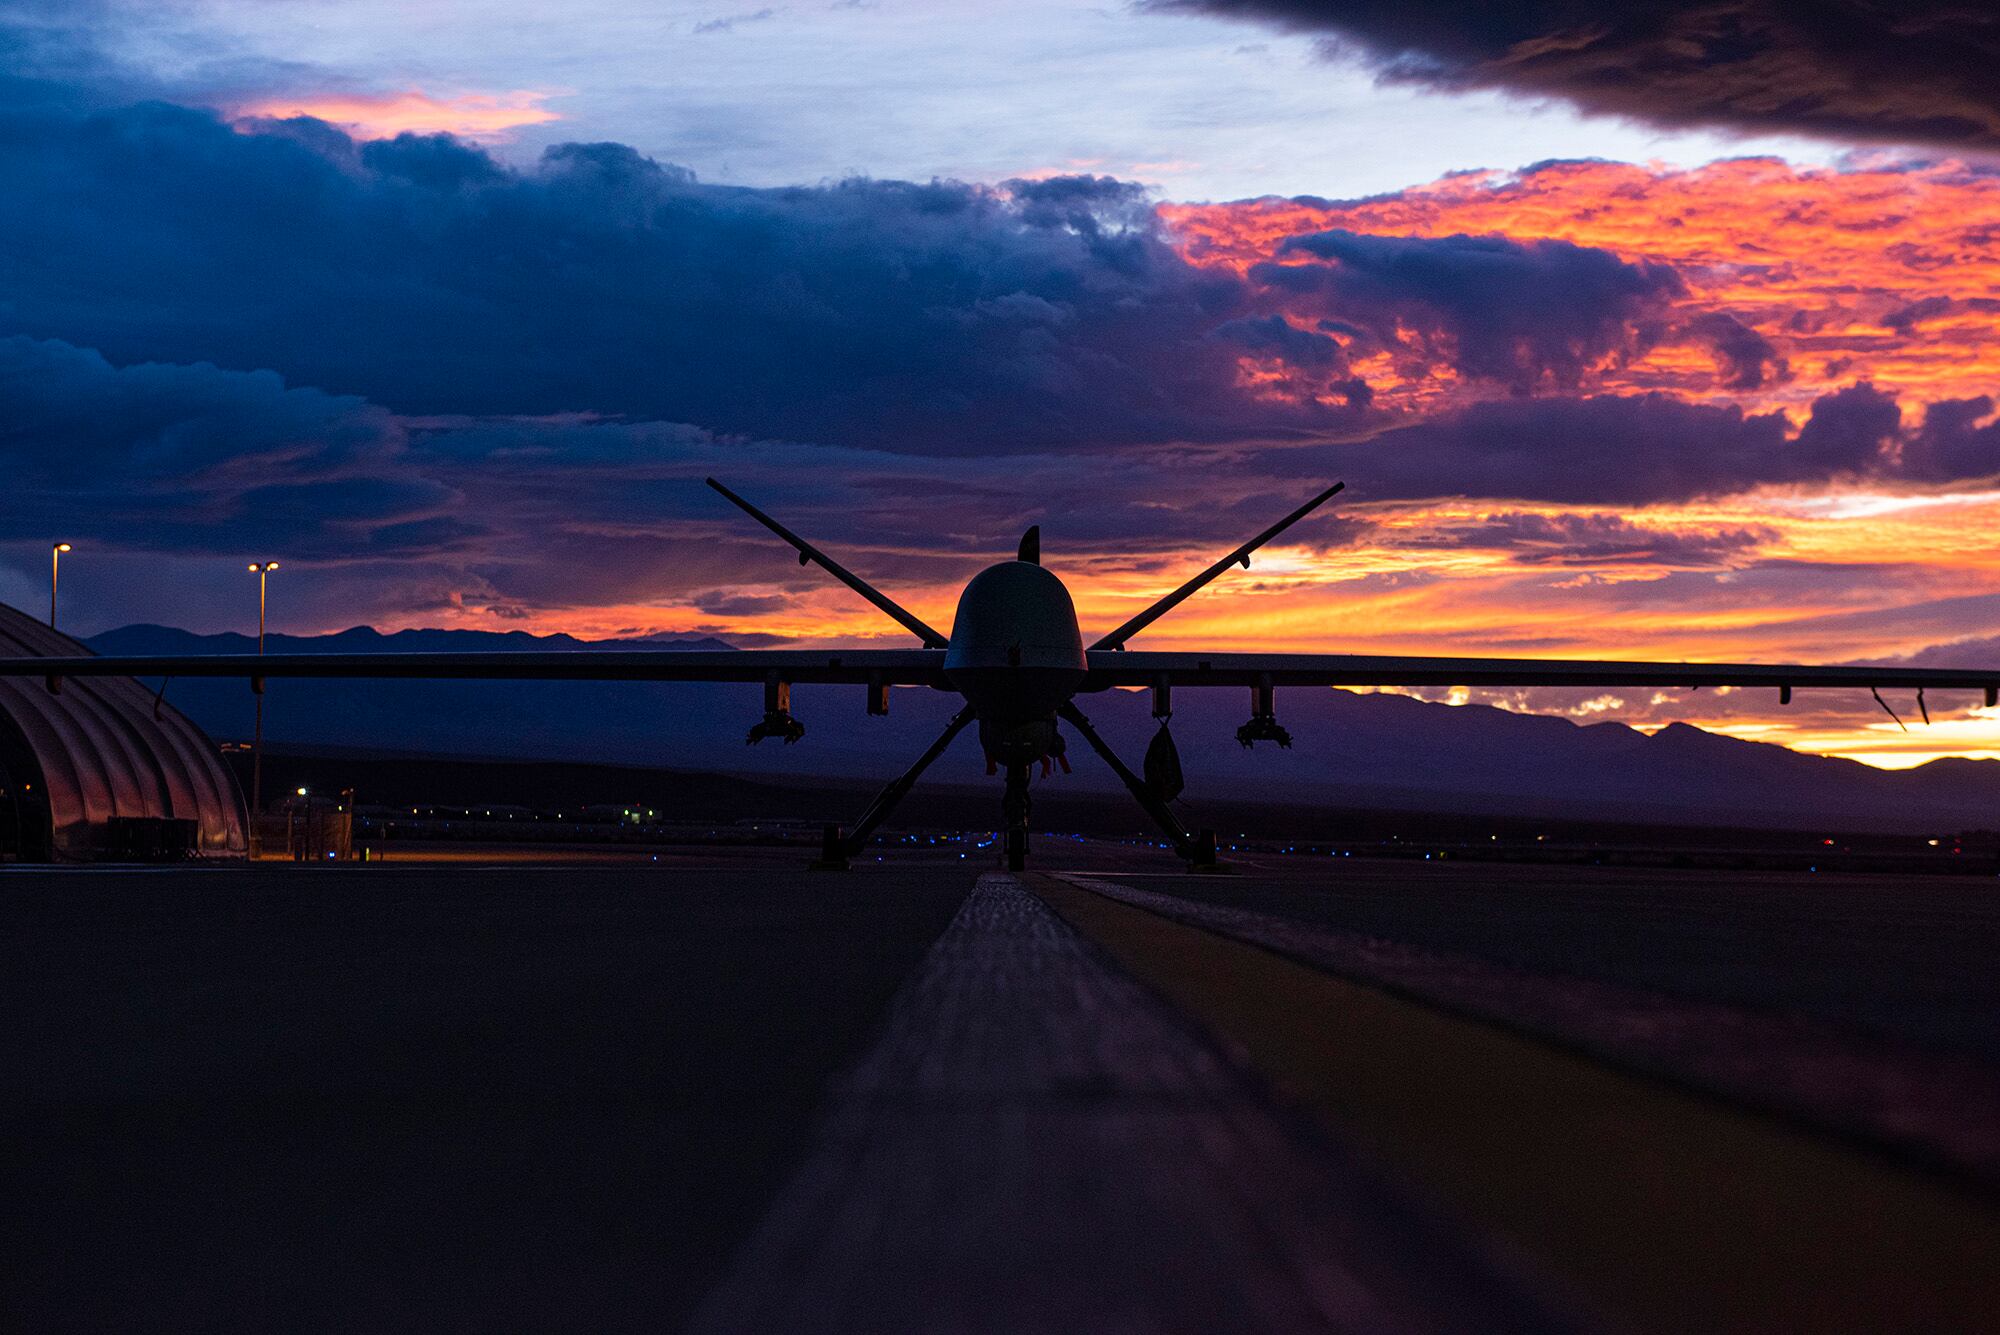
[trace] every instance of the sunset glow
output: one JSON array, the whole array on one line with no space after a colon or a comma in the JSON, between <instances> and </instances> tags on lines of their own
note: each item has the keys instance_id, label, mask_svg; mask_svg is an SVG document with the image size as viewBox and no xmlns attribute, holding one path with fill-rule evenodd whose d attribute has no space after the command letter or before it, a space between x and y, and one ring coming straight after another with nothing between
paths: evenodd
<instances>
[{"instance_id":1,"label":"sunset glow","mask_svg":"<svg viewBox=\"0 0 2000 1335\"><path fill-rule=\"evenodd\" d=\"M230 84L185 89L186 106L105 91L0 146L21 198L3 253L35 258L10 270L0 369L30 449L15 472L26 515L130 563L117 618L158 617L150 580L203 581L213 546L283 550L292 628L438 626L591 636L714 635L745 646L900 643L896 628L715 503L699 480L721 474L941 627L966 580L1035 523L1090 632L1115 625L1331 480L1348 483L1331 510L1144 633L1151 647L1833 663L2000 658L2000 175L1974 148L1833 146L1817 157L1625 162L1592 155L1628 144L1577 128L1576 160L1484 164L1357 198L1337 171L1312 195L1191 204L1216 156L1165 133L1139 152L1054 139L1002 171L874 177L861 123L806 184L740 185L716 140L692 111L675 122L674 150L578 132L536 79L564 63L426 72L263 63ZM2000 748L2000 726L1961 701L1932 701L1938 725L1906 734L1865 701L1528 692L1465 699L1653 728L1678 718L1886 764ZM794 17L777 11L667 32L685 61L778 40ZM579 84L567 106L600 117L618 98ZM33 601L36 577L0 568L6 602ZM189 614L232 625L224 585ZM1455 125L1503 113L1465 103Z\"/></svg>"},{"instance_id":2,"label":"sunset glow","mask_svg":"<svg viewBox=\"0 0 2000 1335\"><path fill-rule=\"evenodd\" d=\"M1927 399L1988 394L2000 380L2000 176L1958 163L1861 165L1844 171L1796 168L1775 160L1746 159L1683 170L1605 162L1556 163L1518 173L1470 172L1382 197L1345 203L1270 199L1223 204L1164 204L1160 211L1192 262L1243 272L1276 258L1285 239L1335 228L1388 236L1499 235L1517 239L1553 238L1672 266L1688 290L1672 304L1676 317L1731 316L1769 341L1785 365L1762 384L1728 384L1728 370L1710 352L1684 342L1660 341L1638 356L1594 367L1593 384L1613 392L1658 389L1761 406L1797 406L1830 387L1864 378L1892 392Z\"/></svg>"},{"instance_id":3,"label":"sunset glow","mask_svg":"<svg viewBox=\"0 0 2000 1335\"><path fill-rule=\"evenodd\" d=\"M551 94L524 90L495 94L473 93L439 98L417 90L378 94L325 94L263 100L237 108L237 115L251 119L315 118L339 126L361 140L387 138L400 134L448 134L475 141L498 141L520 127L549 123L561 118L542 104Z\"/></svg>"}]
</instances>

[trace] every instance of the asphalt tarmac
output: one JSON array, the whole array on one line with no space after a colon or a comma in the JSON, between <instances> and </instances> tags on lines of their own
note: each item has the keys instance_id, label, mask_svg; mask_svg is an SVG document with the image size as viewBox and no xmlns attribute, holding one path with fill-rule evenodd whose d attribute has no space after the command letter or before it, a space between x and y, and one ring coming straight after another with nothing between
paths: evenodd
<instances>
[{"instance_id":1,"label":"asphalt tarmac","mask_svg":"<svg viewBox=\"0 0 2000 1335\"><path fill-rule=\"evenodd\" d=\"M384 868L0 873L0 1079L6 1113L4 1326L17 1330L672 1330L714 1280L795 1157L825 1081L852 1058L892 994L957 911L972 881L954 867L815 877L792 864L745 870Z\"/></svg>"},{"instance_id":2,"label":"asphalt tarmac","mask_svg":"<svg viewBox=\"0 0 2000 1335\"><path fill-rule=\"evenodd\" d=\"M1238 858L1229 877L1168 876L1175 896L1269 911L1341 929L1471 955L1537 972L1578 976L1771 1012L1805 1015L1891 1040L2000 1061L2000 878L1694 871L1263 855ZM1132 884L1165 884L1154 874Z\"/></svg>"},{"instance_id":3,"label":"asphalt tarmac","mask_svg":"<svg viewBox=\"0 0 2000 1335\"><path fill-rule=\"evenodd\" d=\"M1049 843L1038 875L979 879L967 859L896 854L847 874L809 874L787 852L694 854L646 864L0 872L0 1026L7 1253L0 1322L17 1329L833 1329L1517 1329L2000 1328L1986 1300L2000 1279L2000 883L1977 878L1866 878L1245 858L1232 875L1191 877L1143 851Z\"/></svg>"}]
</instances>

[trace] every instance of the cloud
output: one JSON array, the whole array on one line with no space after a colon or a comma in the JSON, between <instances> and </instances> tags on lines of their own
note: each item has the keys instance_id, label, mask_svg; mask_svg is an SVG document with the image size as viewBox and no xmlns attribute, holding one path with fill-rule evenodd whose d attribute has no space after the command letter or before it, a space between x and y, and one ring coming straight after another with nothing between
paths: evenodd
<instances>
[{"instance_id":1,"label":"cloud","mask_svg":"<svg viewBox=\"0 0 2000 1335\"><path fill-rule=\"evenodd\" d=\"M1258 477L1191 501L1175 459L1081 453L966 458L723 436L687 424L564 417L401 417L361 398L288 385L274 373L155 363L118 367L96 352L51 340L0 338L0 471L9 481L0 545L32 542L59 531L103 560L112 552L214 564L225 576L244 560L277 555L330 599L344 587L342 625L376 607L403 615L426 608L691 607L709 617L815 616L814 595L845 599L700 484L718 473L871 576L898 585L954 585L1012 548L1028 523L1045 523L1051 561L1060 562L1109 542L1134 552L1176 552L1194 544L1225 549L1299 502L1295 487ZM134 577L135 589L159 577L157 568Z\"/></svg>"},{"instance_id":2,"label":"cloud","mask_svg":"<svg viewBox=\"0 0 2000 1335\"><path fill-rule=\"evenodd\" d=\"M1801 196L1813 217L1829 212L1820 180L1655 179L1640 169L1569 163L1482 188L1451 181L1378 202L1253 201L1200 215L1256 234L1218 264L1215 246L1190 242L1189 211L1163 210L1136 184L1088 174L986 185L857 180L779 190L715 186L617 144L559 145L522 170L452 137L407 135L367 142L305 117L236 130L209 113L153 104L94 112L17 112L0 144L0 181L17 207L0 212L0 328L97 348L118 365L153 360L265 369L409 416L536 417L579 411L746 436L952 456L1324 434L1343 437L1495 392L1645 391L1759 396L1868 339L1918 344L1890 373L1965 376L1972 333L1885 334L1879 320L1918 299L1898 292L1856 296L1867 333L1775 332L1774 302L1809 287L1835 302L1856 276L1812 273L1802 255L1718 247L1721 201ZM1604 244L1507 232L1570 216L1639 220ZM1922 204L1867 176L1853 190L1899 216ZM1649 221L1647 194L1701 191ZM1923 241L1923 255L1964 253L1966 236ZM1683 245L1667 262L1646 253L1653 243Z\"/></svg>"},{"instance_id":3,"label":"cloud","mask_svg":"<svg viewBox=\"0 0 2000 1335\"><path fill-rule=\"evenodd\" d=\"M152 103L88 115L34 115L0 139L0 271L9 299L0 330L64 339L124 363L151 359L268 370L407 413L538 414L575 410L699 424L723 432L957 454L1292 430L1353 420L1346 403L1255 397L1240 386L1239 351L1211 334L1251 308L1240 279L1191 267L1164 239L1140 188L1106 178L1062 178L996 187L861 180L785 190L711 186L617 144L559 145L522 172L448 137L405 135L361 144L321 122L294 120L237 131L206 112Z\"/></svg>"},{"instance_id":4,"label":"cloud","mask_svg":"<svg viewBox=\"0 0 2000 1335\"><path fill-rule=\"evenodd\" d=\"M1582 506L1661 504L1776 485L1820 486L1854 480L1924 489L2000 474L2000 431L1990 399L1951 400L1919 415L1865 384L1816 400L1806 421L1659 396L1495 400L1347 444L1201 450L1063 451L979 458L722 436L688 424L589 418L402 417L358 397L287 386L276 374L150 363L118 368L94 351L18 337L0 340L0 457L13 487L1 541L58 529L99 549L248 558L276 552L297 563L346 568L378 590L411 591L405 571L425 570L425 595L514 608L685 604L713 617L813 612L798 595L826 592L698 484L718 473L875 577L912 587L951 587L1008 550L1028 523L1042 523L1051 562L1116 553L1133 566L1222 549L1271 522L1326 478L1343 477L1356 504L1463 495ZM1604 515L1544 516L1495 510L1479 523L1432 527L1430 544L1507 551L1520 566L1632 565L1716 569L1752 555L1770 536L1758 527L1646 523ZM1300 539L1320 552L1395 540L1372 514L1318 519Z\"/></svg>"},{"instance_id":5,"label":"cloud","mask_svg":"<svg viewBox=\"0 0 2000 1335\"><path fill-rule=\"evenodd\" d=\"M731 31L742 25L768 21L774 19L779 11L774 8L766 7L759 10L717 17L695 23L691 31L698 35Z\"/></svg>"},{"instance_id":6,"label":"cloud","mask_svg":"<svg viewBox=\"0 0 2000 1335\"><path fill-rule=\"evenodd\" d=\"M1989 395L1940 402L1929 405L1920 426L1901 446L1898 463L1903 475L1937 485L1964 478L1988 477L2000 471L2000 421L1994 420L1996 403Z\"/></svg>"},{"instance_id":7,"label":"cloud","mask_svg":"<svg viewBox=\"0 0 2000 1335\"><path fill-rule=\"evenodd\" d=\"M1643 607L1654 625L1754 589L1781 609L1872 576L1837 561L1779 582L1757 524L1599 511L1777 487L1941 491L2000 472L1974 304L1928 305L1991 246L1991 184L1962 169L1811 177L1736 163L1671 178L1615 164L1559 164L1482 185L1455 179L1372 201L1215 205L1247 230L1229 263L1210 262L1139 185L1080 174L992 186L859 180L780 190L715 186L618 145L563 145L524 169L444 135L364 140L311 118L243 126L173 105L87 106L45 101L0 110L0 475L10 479L0 541L24 570L48 531L78 538L79 607L131 607L126 619L241 614L244 558L283 557L287 614L325 625L438 619L593 630L763 623L770 634L874 633L872 616L699 486L713 472L939 621L961 581L1041 522L1045 552L1105 626L1342 476L1359 511L1314 517L1225 599L1189 609L1179 631L1203 642L1416 651L1411 635L1455 636L1476 607L1489 640L1606 653L1604 625ZM1649 571L1647 594L1554 591L1591 568ZM1802 385L1834 351L1902 383ZM1477 498L1431 520L1409 501L1440 495ZM1808 240L1790 240L1770 209L1813 222ZM1429 623L1404 614L1426 596L1454 609ZM1400 546L1413 530L1458 553Z\"/></svg>"},{"instance_id":8,"label":"cloud","mask_svg":"<svg viewBox=\"0 0 2000 1335\"><path fill-rule=\"evenodd\" d=\"M1616 514L1544 514L1520 513L1487 514L1475 523L1443 526L1425 531L1415 539L1417 545L1506 551L1514 563L1531 566L1586 567L1625 566L1689 569L1725 567L1741 563L1778 537L1776 530L1764 526L1742 527L1669 528L1638 523Z\"/></svg>"},{"instance_id":9,"label":"cloud","mask_svg":"<svg viewBox=\"0 0 2000 1335\"><path fill-rule=\"evenodd\" d=\"M280 542L300 559L343 559L447 550L479 531L477 524L449 514L462 498L449 484L402 473L410 457L407 433L391 414L358 398L287 386L272 372L227 372L209 365L113 367L101 354L59 342L0 337L0 462L9 480L9 528L57 525L81 538L128 548L232 554Z\"/></svg>"},{"instance_id":10,"label":"cloud","mask_svg":"<svg viewBox=\"0 0 2000 1335\"><path fill-rule=\"evenodd\" d=\"M2000 472L2000 430L1981 421L1993 411L1990 401L1974 400L1936 406L1915 432L1906 429L1899 403L1871 385L1861 384L1818 398L1796 430L1782 412L1750 413L1731 405L1691 403L1661 394L1491 401L1384 433L1361 443L1282 451L1279 456L1347 480L1356 498L1501 497L1568 504L1643 505L1736 494L1767 485L1816 485L1856 478L1923 486L1988 478Z\"/></svg>"},{"instance_id":11,"label":"cloud","mask_svg":"<svg viewBox=\"0 0 2000 1335\"><path fill-rule=\"evenodd\" d=\"M737 594L724 589L693 594L688 600L696 609L710 616L732 618L761 616L790 609L794 601L786 596Z\"/></svg>"},{"instance_id":12,"label":"cloud","mask_svg":"<svg viewBox=\"0 0 2000 1335\"><path fill-rule=\"evenodd\" d=\"M1681 169L1591 160L1546 162L1517 172L1472 171L1364 199L1270 198L1215 204L1161 204L1167 230L1193 264L1246 275L1280 257L1290 239L1337 231L1404 243L1470 237L1562 241L1626 264L1670 269L1686 291L1631 298L1635 324L1624 347L1584 379L1592 390L1625 392L1657 390L1766 407L1799 404L1809 393L1839 388L1860 373L1906 400L1925 400L1990 393L2000 344L2000 303L1978 295L2000 234L2000 174L1974 163L1853 161L1839 169L1797 167L1772 158L1746 158ZM1367 367L1378 408L1429 407L1453 379L1407 356L1394 368ZM1274 292L1275 307L1302 327L1315 327L1318 296L1307 293L1297 314ZM1615 346L1619 332L1611 326L1596 346ZM1585 260L1573 272L1588 280Z\"/></svg>"},{"instance_id":13,"label":"cloud","mask_svg":"<svg viewBox=\"0 0 2000 1335\"><path fill-rule=\"evenodd\" d=\"M1288 311L1308 313L1365 333L1369 342L1426 363L1445 363L1464 375L1497 381L1522 394L1540 386L1575 387L1596 364L1637 351L1657 330L1669 302L1686 291L1672 268L1558 240L1516 240L1501 236L1390 237L1335 229L1287 238L1276 247L1277 259L1250 268L1252 280L1284 295Z\"/></svg>"},{"instance_id":14,"label":"cloud","mask_svg":"<svg viewBox=\"0 0 2000 1335\"><path fill-rule=\"evenodd\" d=\"M473 93L439 97L414 89L386 93L337 92L257 98L232 108L236 115L253 121L308 118L334 125L358 139L388 138L402 133L447 134L475 141L502 140L514 129L555 121L561 117L541 105L550 94L525 89L495 94Z\"/></svg>"},{"instance_id":15,"label":"cloud","mask_svg":"<svg viewBox=\"0 0 2000 1335\"><path fill-rule=\"evenodd\" d=\"M209 34L191 35L184 26L190 6L183 4L134 5L118 0L8 0L0 6L0 109L44 113L110 109L143 101L163 101L194 105L240 107L264 98L297 97L301 88L311 88L321 95L366 97L384 92L322 67L243 53ZM133 53L150 50L168 58L146 64Z\"/></svg>"},{"instance_id":16,"label":"cloud","mask_svg":"<svg viewBox=\"0 0 2000 1335\"><path fill-rule=\"evenodd\" d=\"M1717 0L1695 5L1663 0L1174 0L1146 0L1147 7L1259 20L1326 37L1328 54L1358 54L1385 79L1449 91L1488 89L1566 101L1587 112L1620 116L1670 128L1704 126L1749 133L1806 134L1841 140L2000 150L2000 16L1962 0Z\"/></svg>"},{"instance_id":17,"label":"cloud","mask_svg":"<svg viewBox=\"0 0 2000 1335\"><path fill-rule=\"evenodd\" d=\"M2000 661L2000 636L1989 635L1958 639L1925 647L1910 654L1870 660L1877 663L1925 667L1985 669Z\"/></svg>"},{"instance_id":18,"label":"cloud","mask_svg":"<svg viewBox=\"0 0 2000 1335\"><path fill-rule=\"evenodd\" d=\"M1671 336L1673 341L1691 343L1708 348L1716 359L1725 387L1735 390L1755 390L1790 378L1790 365L1765 336L1735 316L1721 311L1708 311L1695 316L1679 326Z\"/></svg>"}]
</instances>

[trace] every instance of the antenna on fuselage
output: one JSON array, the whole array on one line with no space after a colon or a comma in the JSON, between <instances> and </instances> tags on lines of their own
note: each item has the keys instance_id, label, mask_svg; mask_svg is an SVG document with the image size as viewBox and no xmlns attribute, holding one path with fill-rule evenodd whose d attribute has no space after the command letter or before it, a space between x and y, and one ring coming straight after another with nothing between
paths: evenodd
<instances>
[{"instance_id":1,"label":"antenna on fuselage","mask_svg":"<svg viewBox=\"0 0 2000 1335\"><path fill-rule=\"evenodd\" d=\"M706 483L796 550L801 564L815 563L914 634L929 648L947 648L949 640L884 594L710 476Z\"/></svg>"},{"instance_id":2,"label":"antenna on fuselage","mask_svg":"<svg viewBox=\"0 0 2000 1335\"><path fill-rule=\"evenodd\" d=\"M1016 557L1019 561L1040 565L1040 535L1039 524L1030 527L1022 534Z\"/></svg>"},{"instance_id":3,"label":"antenna on fuselage","mask_svg":"<svg viewBox=\"0 0 2000 1335\"><path fill-rule=\"evenodd\" d=\"M1124 649L1126 640L1172 609L1233 565L1239 563L1245 568L1249 567L1251 554L1344 489L1344 482L1336 482L1311 500L1224 557L1092 645L1091 651Z\"/></svg>"}]
</instances>

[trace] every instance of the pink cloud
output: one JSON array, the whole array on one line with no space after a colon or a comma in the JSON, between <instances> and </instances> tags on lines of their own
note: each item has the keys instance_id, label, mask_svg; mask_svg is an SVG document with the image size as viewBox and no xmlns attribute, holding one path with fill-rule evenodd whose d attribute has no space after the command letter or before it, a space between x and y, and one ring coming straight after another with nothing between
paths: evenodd
<instances>
[{"instance_id":1,"label":"pink cloud","mask_svg":"<svg viewBox=\"0 0 2000 1335\"><path fill-rule=\"evenodd\" d=\"M512 129L559 120L559 115L541 105L552 94L522 89L498 94L473 93L439 98L415 89L389 93L324 93L268 98L236 109L243 118L270 119L310 116L338 126L358 138L388 138L400 133L448 133L479 142L505 138Z\"/></svg>"}]
</instances>

